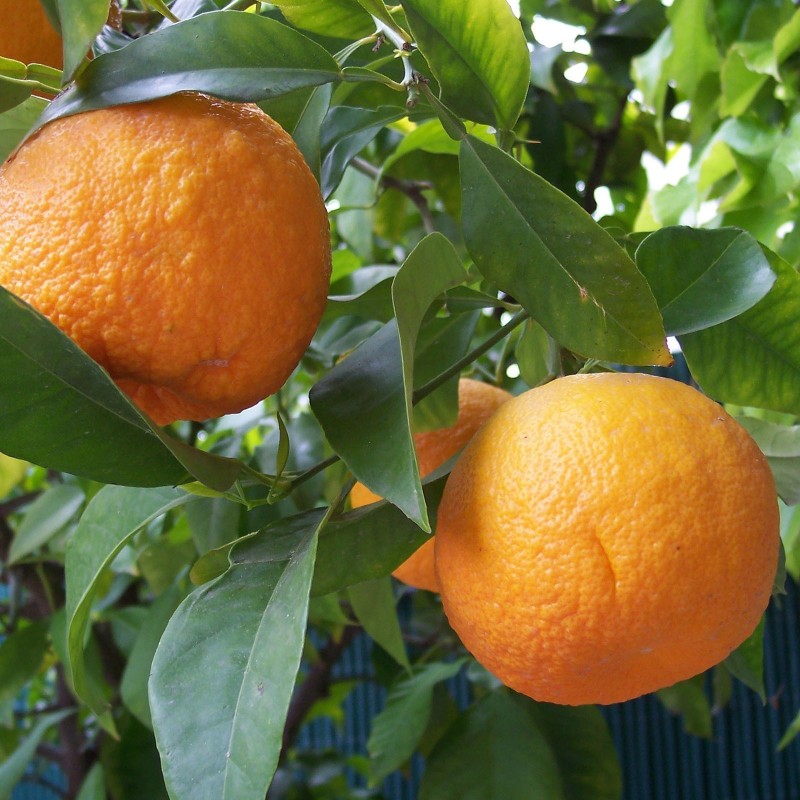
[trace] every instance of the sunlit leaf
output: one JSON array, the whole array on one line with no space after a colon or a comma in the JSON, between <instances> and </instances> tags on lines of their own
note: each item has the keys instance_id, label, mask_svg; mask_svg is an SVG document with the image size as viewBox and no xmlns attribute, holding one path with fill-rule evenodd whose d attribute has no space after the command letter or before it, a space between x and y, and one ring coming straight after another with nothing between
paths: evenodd
<instances>
[{"instance_id":1,"label":"sunlit leaf","mask_svg":"<svg viewBox=\"0 0 800 800\"><path fill-rule=\"evenodd\" d=\"M656 303L646 281L622 248L575 202L497 148L470 137L461 142L462 226L468 249L483 275L517 300L562 345L583 356L634 364L667 364L671 361Z\"/></svg>"},{"instance_id":2,"label":"sunlit leaf","mask_svg":"<svg viewBox=\"0 0 800 800\"><path fill-rule=\"evenodd\" d=\"M72 114L122 103L141 102L188 90L206 92L225 99L240 101L259 101L303 87L320 85L340 79L340 70L333 58L321 47L294 30L271 19L243 12L224 11L203 14L155 32L134 41L123 49L100 56L93 60L66 91L53 101L41 118L42 122Z\"/></svg>"},{"instance_id":3,"label":"sunlit leaf","mask_svg":"<svg viewBox=\"0 0 800 800\"><path fill-rule=\"evenodd\" d=\"M278 7L287 20L297 27L322 35L354 40L367 35L376 29L369 15L357 0L278 0L273 4Z\"/></svg>"},{"instance_id":4,"label":"sunlit leaf","mask_svg":"<svg viewBox=\"0 0 800 800\"><path fill-rule=\"evenodd\" d=\"M401 0L416 43L428 62L441 89L443 101L464 118L495 125L502 130L510 130L520 113L526 94L530 77L529 55L520 23L514 16L506 0Z\"/></svg>"}]
</instances>

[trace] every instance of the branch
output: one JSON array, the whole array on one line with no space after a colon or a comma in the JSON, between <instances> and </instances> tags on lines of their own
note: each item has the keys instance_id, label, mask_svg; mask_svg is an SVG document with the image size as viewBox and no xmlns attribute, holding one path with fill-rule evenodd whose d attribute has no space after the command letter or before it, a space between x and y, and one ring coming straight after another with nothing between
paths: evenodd
<instances>
[{"instance_id":1,"label":"branch","mask_svg":"<svg viewBox=\"0 0 800 800\"><path fill-rule=\"evenodd\" d=\"M607 163L621 131L623 117L628 99L626 95L621 98L614 119L609 127L592 135L595 147L595 157L582 194L582 206L590 214L596 210L597 204L594 195L596 189L603 185L603 179Z\"/></svg>"},{"instance_id":2,"label":"branch","mask_svg":"<svg viewBox=\"0 0 800 800\"><path fill-rule=\"evenodd\" d=\"M348 625L338 639L331 638L319 652L319 660L312 665L303 682L291 701L288 711L283 736L283 740L279 763L283 763L300 730L309 711L318 700L328 695L331 679L331 671L346 649L361 629L356 625Z\"/></svg>"},{"instance_id":3,"label":"branch","mask_svg":"<svg viewBox=\"0 0 800 800\"><path fill-rule=\"evenodd\" d=\"M351 161L353 167L364 174L379 181L379 185L383 190L393 189L406 195L417 208L421 217L424 228L427 234L434 232L435 226L431 210L422 191L434 188L430 182L399 179L388 175L382 175L380 169L363 158L357 157Z\"/></svg>"}]
</instances>

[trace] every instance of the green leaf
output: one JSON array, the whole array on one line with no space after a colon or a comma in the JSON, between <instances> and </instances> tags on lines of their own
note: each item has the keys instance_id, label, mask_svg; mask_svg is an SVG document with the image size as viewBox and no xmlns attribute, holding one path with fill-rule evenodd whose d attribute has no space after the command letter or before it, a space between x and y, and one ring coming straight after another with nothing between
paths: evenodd
<instances>
[{"instance_id":1,"label":"green leaf","mask_svg":"<svg viewBox=\"0 0 800 800\"><path fill-rule=\"evenodd\" d=\"M682 715L685 730L688 734L708 739L712 737L712 725L711 706L704 690L705 673L695 677L658 691L657 695L659 699L670 712Z\"/></svg>"},{"instance_id":2,"label":"green leaf","mask_svg":"<svg viewBox=\"0 0 800 800\"><path fill-rule=\"evenodd\" d=\"M369 15L357 0L278 0L273 4L278 7L287 20L297 27L317 34L345 39L357 39L368 35L375 30L375 26Z\"/></svg>"},{"instance_id":3,"label":"green leaf","mask_svg":"<svg viewBox=\"0 0 800 800\"><path fill-rule=\"evenodd\" d=\"M469 136L461 145L462 203L462 226L467 247L482 274L521 303L560 344L583 356L631 364L671 364L656 303L643 276L617 242L571 199L501 151Z\"/></svg>"},{"instance_id":4,"label":"green leaf","mask_svg":"<svg viewBox=\"0 0 800 800\"><path fill-rule=\"evenodd\" d=\"M319 528L325 517L319 510L283 521L264 544L258 560L239 561L236 547L231 552L231 567L225 574L193 592L180 606L164 632L154 660L150 685L150 707L165 778L172 800L263 800L278 762L285 718L303 648L309 594Z\"/></svg>"},{"instance_id":5,"label":"green leaf","mask_svg":"<svg viewBox=\"0 0 800 800\"><path fill-rule=\"evenodd\" d=\"M673 45L668 64L663 66L682 97L694 99L699 83L709 73L716 73L719 68L720 57L717 46L711 32L713 28L712 17L714 8L712 0L677 0L667 11L673 35Z\"/></svg>"},{"instance_id":6,"label":"green leaf","mask_svg":"<svg viewBox=\"0 0 800 800\"><path fill-rule=\"evenodd\" d=\"M331 110L325 119L322 131L320 145L322 154L321 177L321 188L323 197L327 198L335 190L342 178L348 164L386 125L403 117L405 112L392 107L382 107L375 109L366 109L342 106L337 106Z\"/></svg>"},{"instance_id":7,"label":"green leaf","mask_svg":"<svg viewBox=\"0 0 800 800\"><path fill-rule=\"evenodd\" d=\"M101 753L101 760L108 788L108 797L123 800L170 800L159 766L159 756L152 732L130 715L123 714L119 722L119 738L105 737Z\"/></svg>"},{"instance_id":8,"label":"green leaf","mask_svg":"<svg viewBox=\"0 0 800 800\"><path fill-rule=\"evenodd\" d=\"M106 800L105 785L105 779L101 763L95 763L89 771L82 784L76 800Z\"/></svg>"},{"instance_id":9,"label":"green leaf","mask_svg":"<svg viewBox=\"0 0 800 800\"><path fill-rule=\"evenodd\" d=\"M764 683L764 653L763 649L764 629L764 620L763 616L758 625L751 635L722 662L730 673L759 695L763 703L766 703L766 693Z\"/></svg>"},{"instance_id":10,"label":"green leaf","mask_svg":"<svg viewBox=\"0 0 800 800\"><path fill-rule=\"evenodd\" d=\"M48 647L48 627L46 623L40 622L22 627L7 637L0 645L0 706L16 700L24 687L39 670Z\"/></svg>"},{"instance_id":11,"label":"green leaf","mask_svg":"<svg viewBox=\"0 0 800 800\"><path fill-rule=\"evenodd\" d=\"M58 12L64 46L64 83L72 79L85 60L87 53L106 21L109 13L109 0L57 0Z\"/></svg>"},{"instance_id":12,"label":"green leaf","mask_svg":"<svg viewBox=\"0 0 800 800\"><path fill-rule=\"evenodd\" d=\"M358 583L387 576L430 537L396 507L384 501L340 515L331 520L322 531L319 540L312 590L312 596L324 596ZM228 568L231 551L235 548L236 559L244 562L250 559L260 560L261 549L269 548L276 527L283 523L279 521L234 543L210 552L196 562L190 576L194 583L201 584L220 576ZM426 502L430 512L431 524L435 526L436 513L447 476L439 469L431 474L423 485Z\"/></svg>"},{"instance_id":13,"label":"green leaf","mask_svg":"<svg viewBox=\"0 0 800 800\"><path fill-rule=\"evenodd\" d=\"M554 753L535 721L508 690L501 689L486 695L456 720L430 754L420 787L419 800L485 800L490 797L506 800L529 800L533 797L551 800L567 800L564 787Z\"/></svg>"},{"instance_id":14,"label":"green leaf","mask_svg":"<svg viewBox=\"0 0 800 800\"><path fill-rule=\"evenodd\" d=\"M734 228L699 230L678 226L663 229L647 236L636 250L636 264L648 281L661 311L667 334L675 336L700 330L727 321L749 309L765 296L777 279L765 255L754 238L744 231Z\"/></svg>"},{"instance_id":15,"label":"green leaf","mask_svg":"<svg viewBox=\"0 0 800 800\"><path fill-rule=\"evenodd\" d=\"M214 489L225 490L233 483L241 468L241 463L197 450L173 439L151 424L116 386L106 372L48 320L13 294L0 287L0 450L8 455L102 482L144 486L175 485L188 479L190 473Z\"/></svg>"},{"instance_id":16,"label":"green leaf","mask_svg":"<svg viewBox=\"0 0 800 800\"><path fill-rule=\"evenodd\" d=\"M504 131L510 131L520 114L530 80L529 54L521 26L505 0L472 0L466 3L461 0L401 0L412 34L420 50L425 57L441 89L441 99L461 117L493 125Z\"/></svg>"},{"instance_id":17,"label":"green leaf","mask_svg":"<svg viewBox=\"0 0 800 800\"><path fill-rule=\"evenodd\" d=\"M535 387L556 377L560 370L558 349L555 342L539 324L533 320L528 320L514 350L522 378L528 386Z\"/></svg>"},{"instance_id":18,"label":"green leaf","mask_svg":"<svg viewBox=\"0 0 800 800\"><path fill-rule=\"evenodd\" d=\"M800 733L800 710L790 724L778 743L777 748L778 751L784 750Z\"/></svg>"},{"instance_id":19,"label":"green leaf","mask_svg":"<svg viewBox=\"0 0 800 800\"><path fill-rule=\"evenodd\" d=\"M348 596L355 615L369 636L388 653L407 671L411 669L396 611L391 579L388 576L349 586Z\"/></svg>"},{"instance_id":20,"label":"green leaf","mask_svg":"<svg viewBox=\"0 0 800 800\"><path fill-rule=\"evenodd\" d=\"M29 97L29 98L0 114L0 162L5 161L35 124L40 115L47 106L47 101L38 97Z\"/></svg>"},{"instance_id":21,"label":"green leaf","mask_svg":"<svg viewBox=\"0 0 800 800\"><path fill-rule=\"evenodd\" d=\"M186 507L186 515L194 543L198 553L203 554L210 550L224 545L234 540L239 535L239 521L242 510L242 506L225 498L204 498L197 499Z\"/></svg>"},{"instance_id":22,"label":"green leaf","mask_svg":"<svg viewBox=\"0 0 800 800\"><path fill-rule=\"evenodd\" d=\"M681 336L680 343L692 374L704 391L718 401L800 414L800 328L797 324L797 310L800 306L800 274L775 254L767 251L766 255L777 280L768 294L752 308L729 321L701 331Z\"/></svg>"},{"instance_id":23,"label":"green leaf","mask_svg":"<svg viewBox=\"0 0 800 800\"><path fill-rule=\"evenodd\" d=\"M294 30L271 19L244 12L222 11L202 14L135 40L120 50L104 54L92 60L71 86L52 102L41 118L42 124L56 118L117 104L146 101L183 91L200 91L233 101L255 101L267 99L302 87L315 86L341 79L339 66L324 49Z\"/></svg>"},{"instance_id":24,"label":"green leaf","mask_svg":"<svg viewBox=\"0 0 800 800\"><path fill-rule=\"evenodd\" d=\"M105 711L105 701L94 691L87 677L84 650L86 633L90 623L90 613L100 578L116 556L133 536L167 511L181 506L193 498L179 489L157 489L143 490L124 487L106 486L98 492L87 507L67 548L65 566L68 661L75 692L96 714Z\"/></svg>"},{"instance_id":25,"label":"green leaf","mask_svg":"<svg viewBox=\"0 0 800 800\"><path fill-rule=\"evenodd\" d=\"M779 496L788 505L800 504L800 425L789 426L773 423L747 416L737 416L737 421L746 428L766 457L774 476Z\"/></svg>"},{"instance_id":26,"label":"green leaf","mask_svg":"<svg viewBox=\"0 0 800 800\"><path fill-rule=\"evenodd\" d=\"M516 701L524 707L533 718L551 747L560 771L566 800L621 800L623 788L622 773L609 727L599 709L593 706L569 707L535 702L518 694Z\"/></svg>"},{"instance_id":27,"label":"green leaf","mask_svg":"<svg viewBox=\"0 0 800 800\"><path fill-rule=\"evenodd\" d=\"M465 660L461 659L450 663L440 662L417 667L411 676L403 676L392 685L387 696L385 708L373 719L367 747L370 757L370 785L377 785L392 772L409 760L417 748L428 725L433 704L433 693L436 685L455 676L460 670Z\"/></svg>"},{"instance_id":28,"label":"green leaf","mask_svg":"<svg viewBox=\"0 0 800 800\"><path fill-rule=\"evenodd\" d=\"M183 594L176 585L161 594L148 609L147 614L140 628L123 673L120 688L120 693L122 701L135 717L148 728L152 728L152 723L148 695L148 682L153 660L158 644L169 621L183 598Z\"/></svg>"},{"instance_id":29,"label":"green leaf","mask_svg":"<svg viewBox=\"0 0 800 800\"><path fill-rule=\"evenodd\" d=\"M439 233L426 236L411 253L395 277L392 292L396 317L339 364L311 389L310 404L330 443L359 481L375 493L396 505L425 530L430 530L420 482L411 429L414 358L417 335L430 305L445 291L464 281L466 272L450 242Z\"/></svg>"},{"instance_id":30,"label":"green leaf","mask_svg":"<svg viewBox=\"0 0 800 800\"><path fill-rule=\"evenodd\" d=\"M10 800L12 792L24 775L29 764L34 757L37 748L42 739L49 729L67 717L75 713L75 709L66 709L39 716L30 731L13 754L0 765L0 800Z\"/></svg>"},{"instance_id":31,"label":"green leaf","mask_svg":"<svg viewBox=\"0 0 800 800\"><path fill-rule=\"evenodd\" d=\"M45 544L67 524L80 508L85 498L84 492L77 486L64 484L50 487L30 505L17 531L8 554L8 563L13 564L32 553Z\"/></svg>"}]
</instances>

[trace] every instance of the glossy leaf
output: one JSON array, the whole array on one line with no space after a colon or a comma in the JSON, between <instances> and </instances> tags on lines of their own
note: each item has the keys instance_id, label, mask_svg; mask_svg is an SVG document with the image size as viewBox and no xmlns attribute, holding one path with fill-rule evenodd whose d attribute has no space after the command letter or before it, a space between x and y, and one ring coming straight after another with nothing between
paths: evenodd
<instances>
[{"instance_id":1,"label":"glossy leaf","mask_svg":"<svg viewBox=\"0 0 800 800\"><path fill-rule=\"evenodd\" d=\"M439 233L425 238L412 252L395 277L392 292L396 317L339 364L312 388L310 395L311 406L332 446L359 480L374 492L395 504L425 530L429 530L411 433L411 403L414 384L414 358L416 339L424 317L434 300L446 290L463 282L466 273L451 244Z\"/></svg>"},{"instance_id":2,"label":"glossy leaf","mask_svg":"<svg viewBox=\"0 0 800 800\"><path fill-rule=\"evenodd\" d=\"M105 702L93 689L86 675L84 644L98 582L111 562L133 536L163 514L191 500L191 496L179 489L156 489L146 490L106 486L89 503L67 548L65 568L67 579L66 595L67 635L69 667L76 694L97 714L105 710Z\"/></svg>"},{"instance_id":3,"label":"glossy leaf","mask_svg":"<svg viewBox=\"0 0 800 800\"><path fill-rule=\"evenodd\" d=\"M148 682L153 660L158 644L169 621L182 599L182 592L174 586L161 594L147 610L147 615L142 623L133 647L127 661L120 686L120 693L122 701L131 713L145 726L152 728L152 723L148 695Z\"/></svg>"},{"instance_id":4,"label":"glossy leaf","mask_svg":"<svg viewBox=\"0 0 800 800\"><path fill-rule=\"evenodd\" d=\"M375 26L369 15L357 0L278 0L275 4L287 20L297 27L322 35L354 40L367 35L375 30Z\"/></svg>"},{"instance_id":5,"label":"glossy leaf","mask_svg":"<svg viewBox=\"0 0 800 800\"><path fill-rule=\"evenodd\" d=\"M373 785L378 784L392 772L409 760L417 748L429 722L433 703L433 693L436 685L455 676L464 664L463 660L433 663L416 668L411 676L403 676L392 685L387 696L385 708L373 720L367 747L370 757L370 780Z\"/></svg>"},{"instance_id":6,"label":"glossy leaf","mask_svg":"<svg viewBox=\"0 0 800 800\"><path fill-rule=\"evenodd\" d=\"M0 800L10 800L12 792L22 778L35 754L37 747L49 729L67 717L75 713L75 709L65 709L38 716L34 724L14 753L0 765Z\"/></svg>"},{"instance_id":7,"label":"glossy leaf","mask_svg":"<svg viewBox=\"0 0 800 800\"><path fill-rule=\"evenodd\" d=\"M505 0L476 0L466 3L461 0L401 0L416 43L425 57L441 89L443 102L464 118L497 126L500 130L509 131L516 121L525 99L530 77L529 55L521 27Z\"/></svg>"},{"instance_id":8,"label":"glossy leaf","mask_svg":"<svg viewBox=\"0 0 800 800\"><path fill-rule=\"evenodd\" d=\"M403 668L410 672L410 665L396 611L391 579L388 576L349 586L348 597L356 617L368 635L390 655Z\"/></svg>"},{"instance_id":9,"label":"glossy leaf","mask_svg":"<svg viewBox=\"0 0 800 800\"><path fill-rule=\"evenodd\" d=\"M707 328L731 319L752 307L767 294L777 278L755 238L740 229L697 230L686 227L668 227L646 237L636 251L636 264L648 281L661 311L667 334L675 336Z\"/></svg>"},{"instance_id":10,"label":"glossy leaf","mask_svg":"<svg viewBox=\"0 0 800 800\"><path fill-rule=\"evenodd\" d=\"M430 754L420 787L419 800L485 800L489 798L503 798L507 800L527 800L537 797L565 800L564 787L554 753L535 721L506 689L488 693L456 720Z\"/></svg>"},{"instance_id":11,"label":"glossy leaf","mask_svg":"<svg viewBox=\"0 0 800 800\"><path fill-rule=\"evenodd\" d=\"M188 90L206 92L225 99L239 101L257 101L280 95L298 88L323 84L340 79L340 68L325 50L296 31L271 19L244 12L224 11L203 14L142 37L120 50L105 54L93 60L66 91L50 104L41 119L42 123L59 117L122 103L141 102Z\"/></svg>"},{"instance_id":12,"label":"glossy leaf","mask_svg":"<svg viewBox=\"0 0 800 800\"><path fill-rule=\"evenodd\" d=\"M660 316L653 295L641 273L612 237L570 198L499 150L469 136L461 145L462 203L462 226L467 247L482 274L516 299L563 346L583 356L631 364L671 364Z\"/></svg>"},{"instance_id":13,"label":"glossy leaf","mask_svg":"<svg viewBox=\"0 0 800 800\"><path fill-rule=\"evenodd\" d=\"M715 399L723 402L800 414L800 328L797 324L797 310L800 306L800 275L776 255L768 252L767 256L777 280L768 294L749 310L729 321L704 330L680 337L680 343L692 374L705 392Z\"/></svg>"},{"instance_id":14,"label":"glossy leaf","mask_svg":"<svg viewBox=\"0 0 800 800\"><path fill-rule=\"evenodd\" d=\"M232 484L241 468L240 463L196 450L173 439L152 425L115 385L106 372L44 317L0 286L0 450L9 455L103 482L142 486L175 485L188 479L190 472L214 489L225 490Z\"/></svg>"},{"instance_id":15,"label":"glossy leaf","mask_svg":"<svg viewBox=\"0 0 800 800\"><path fill-rule=\"evenodd\" d=\"M64 76L65 82L73 77L86 58L86 54L105 23L109 13L109 0L57 0L61 30L64 46Z\"/></svg>"},{"instance_id":16,"label":"glossy leaf","mask_svg":"<svg viewBox=\"0 0 800 800\"><path fill-rule=\"evenodd\" d=\"M84 493L79 487L72 485L57 485L49 488L31 504L17 530L8 555L8 563L12 564L29 555L45 544L69 522L80 508L84 500Z\"/></svg>"},{"instance_id":17,"label":"glossy leaf","mask_svg":"<svg viewBox=\"0 0 800 800\"><path fill-rule=\"evenodd\" d=\"M263 800L278 762L284 722L302 652L318 531L324 515L315 511L284 521L263 544L258 560L241 558L235 547L231 552L231 567L222 576L194 591L180 606L164 632L154 660L150 685L150 706L166 783L173 800Z\"/></svg>"},{"instance_id":18,"label":"glossy leaf","mask_svg":"<svg viewBox=\"0 0 800 800\"><path fill-rule=\"evenodd\" d=\"M800 425L789 426L777 424L747 416L740 416L736 419L746 428L766 457L775 479L778 494L787 505L794 505L800 503Z\"/></svg>"},{"instance_id":19,"label":"glossy leaf","mask_svg":"<svg viewBox=\"0 0 800 800\"><path fill-rule=\"evenodd\" d=\"M48 626L43 621L22 627L8 636L0 645L0 707L17 699L24 687L40 669L48 646Z\"/></svg>"}]
</instances>

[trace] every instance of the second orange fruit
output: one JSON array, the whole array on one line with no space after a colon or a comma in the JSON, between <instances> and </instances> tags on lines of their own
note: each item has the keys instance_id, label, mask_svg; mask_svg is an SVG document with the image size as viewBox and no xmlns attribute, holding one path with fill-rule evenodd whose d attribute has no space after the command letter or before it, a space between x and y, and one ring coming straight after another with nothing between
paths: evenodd
<instances>
[{"instance_id":1,"label":"second orange fruit","mask_svg":"<svg viewBox=\"0 0 800 800\"><path fill-rule=\"evenodd\" d=\"M470 379L460 379L459 384L458 416L456 423L451 427L415 434L414 440L420 473L423 477L442 465L462 449L482 426L500 406L511 398L511 394L501 389L482 382ZM396 578L414 587L439 592L439 586L434 567L434 544L433 536L392 573ZM358 507L379 501L380 497L358 482L351 492L352 507Z\"/></svg>"}]
</instances>

